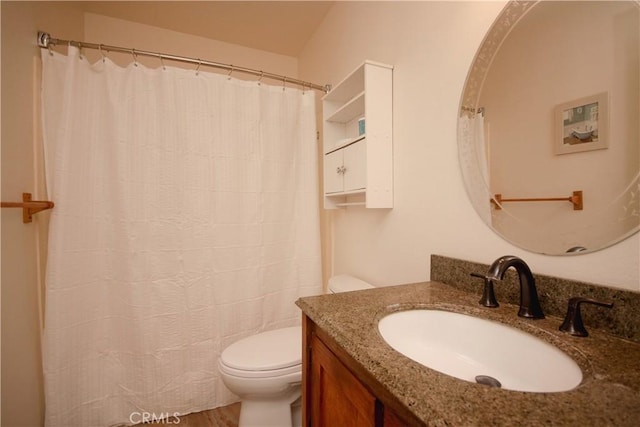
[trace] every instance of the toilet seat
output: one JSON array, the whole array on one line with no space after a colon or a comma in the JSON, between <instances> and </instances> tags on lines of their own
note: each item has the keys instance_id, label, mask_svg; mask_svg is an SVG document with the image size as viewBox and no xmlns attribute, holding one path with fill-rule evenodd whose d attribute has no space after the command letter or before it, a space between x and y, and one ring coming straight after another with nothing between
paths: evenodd
<instances>
[{"instance_id":1,"label":"toilet seat","mask_svg":"<svg viewBox=\"0 0 640 427\"><path fill-rule=\"evenodd\" d=\"M274 378L283 376L287 376L291 374L301 374L302 368L301 364L275 370L267 370L255 371L236 369L227 366L220 360L219 367L222 372L228 375L243 378Z\"/></svg>"},{"instance_id":2,"label":"toilet seat","mask_svg":"<svg viewBox=\"0 0 640 427\"><path fill-rule=\"evenodd\" d=\"M302 331L301 326L285 328L260 333L240 340L232 344L223 351L219 360L220 369L230 375L247 378L261 378L281 376L301 371L302 339Z\"/></svg>"}]
</instances>

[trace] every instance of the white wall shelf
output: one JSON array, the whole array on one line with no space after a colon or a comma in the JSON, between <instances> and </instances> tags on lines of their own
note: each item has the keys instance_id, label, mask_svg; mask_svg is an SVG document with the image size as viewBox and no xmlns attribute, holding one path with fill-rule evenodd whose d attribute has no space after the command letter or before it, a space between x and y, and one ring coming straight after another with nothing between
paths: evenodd
<instances>
[{"instance_id":1,"label":"white wall shelf","mask_svg":"<svg viewBox=\"0 0 640 427\"><path fill-rule=\"evenodd\" d=\"M334 87L323 99L324 207L330 209L352 206L363 206L367 208L393 208L392 95L392 66L369 61L365 62ZM358 121L364 119L366 134L361 134Z\"/></svg>"},{"instance_id":2,"label":"white wall shelf","mask_svg":"<svg viewBox=\"0 0 640 427\"><path fill-rule=\"evenodd\" d=\"M363 91L343 105L326 119L326 121L340 123L344 124L358 118L363 114L365 107L365 93Z\"/></svg>"}]
</instances>

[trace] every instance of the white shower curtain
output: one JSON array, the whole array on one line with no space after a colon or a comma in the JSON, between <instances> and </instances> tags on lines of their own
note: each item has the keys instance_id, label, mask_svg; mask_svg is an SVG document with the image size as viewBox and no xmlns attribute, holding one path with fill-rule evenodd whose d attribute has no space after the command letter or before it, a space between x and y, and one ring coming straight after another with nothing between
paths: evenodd
<instances>
[{"instance_id":1,"label":"white shower curtain","mask_svg":"<svg viewBox=\"0 0 640 427\"><path fill-rule=\"evenodd\" d=\"M485 137L484 116L480 113L471 116L463 115L458 119L459 158L461 165L461 170L466 189L469 197L474 207L483 221L488 225L492 224L491 208L490 201L492 197L490 189L489 166Z\"/></svg>"},{"instance_id":2,"label":"white shower curtain","mask_svg":"<svg viewBox=\"0 0 640 427\"><path fill-rule=\"evenodd\" d=\"M301 315L294 303L298 297L321 292L317 166L314 92L237 80L223 75L169 67L152 69L133 63L123 69L106 59L91 65L71 46L67 56L43 50L43 122L48 192L56 205L51 217L46 285L46 303L43 348L47 426L110 426L140 422L144 413L157 417L193 412L226 404L234 400L219 378L216 362L222 349L233 341L258 331L299 324Z\"/></svg>"}]
</instances>

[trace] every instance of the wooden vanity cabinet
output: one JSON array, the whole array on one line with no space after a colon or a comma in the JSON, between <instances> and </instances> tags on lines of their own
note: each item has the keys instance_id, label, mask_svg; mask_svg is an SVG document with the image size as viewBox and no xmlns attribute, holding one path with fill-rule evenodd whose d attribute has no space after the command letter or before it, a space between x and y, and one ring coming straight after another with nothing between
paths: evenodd
<instances>
[{"instance_id":1,"label":"wooden vanity cabinet","mask_svg":"<svg viewBox=\"0 0 640 427\"><path fill-rule=\"evenodd\" d=\"M401 420L401 419L396 413L389 409L384 412L383 422L383 426L388 427L405 427L410 425Z\"/></svg>"},{"instance_id":2,"label":"wooden vanity cabinet","mask_svg":"<svg viewBox=\"0 0 640 427\"><path fill-rule=\"evenodd\" d=\"M376 381L367 381L364 371L337 343L307 317L303 315L303 427L396 427L414 425L405 422L376 395L376 387L370 387Z\"/></svg>"},{"instance_id":3,"label":"wooden vanity cabinet","mask_svg":"<svg viewBox=\"0 0 640 427\"><path fill-rule=\"evenodd\" d=\"M350 425L365 426L375 426L376 410L376 399L318 338L314 334L311 344L311 395L315 397L311 402L312 407L311 426L346 426Z\"/></svg>"}]
</instances>

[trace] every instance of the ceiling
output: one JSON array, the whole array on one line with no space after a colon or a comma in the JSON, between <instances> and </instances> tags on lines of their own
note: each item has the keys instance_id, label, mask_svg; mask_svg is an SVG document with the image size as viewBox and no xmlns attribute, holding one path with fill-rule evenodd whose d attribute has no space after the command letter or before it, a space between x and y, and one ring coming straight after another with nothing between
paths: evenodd
<instances>
[{"instance_id":1,"label":"ceiling","mask_svg":"<svg viewBox=\"0 0 640 427\"><path fill-rule=\"evenodd\" d=\"M77 3L84 11L158 27L175 31L222 41L289 56L297 57L334 2L330 1L82 1Z\"/></svg>"}]
</instances>

